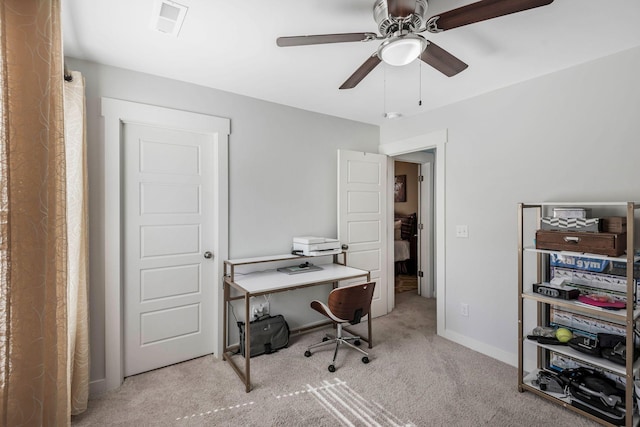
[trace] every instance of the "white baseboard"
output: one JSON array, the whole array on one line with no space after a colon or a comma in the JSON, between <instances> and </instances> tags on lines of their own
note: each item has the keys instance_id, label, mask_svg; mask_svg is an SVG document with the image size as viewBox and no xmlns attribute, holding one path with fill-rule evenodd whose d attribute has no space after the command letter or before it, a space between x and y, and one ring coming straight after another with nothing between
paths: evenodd
<instances>
[{"instance_id":1,"label":"white baseboard","mask_svg":"<svg viewBox=\"0 0 640 427\"><path fill-rule=\"evenodd\" d=\"M439 335L444 338L493 358L512 366L517 367L517 354L510 353L487 344L473 339L450 330L445 330Z\"/></svg>"},{"instance_id":2,"label":"white baseboard","mask_svg":"<svg viewBox=\"0 0 640 427\"><path fill-rule=\"evenodd\" d=\"M106 392L106 380L104 379L98 379L100 380L95 380L90 382L89 385L89 397L92 398L98 397Z\"/></svg>"}]
</instances>

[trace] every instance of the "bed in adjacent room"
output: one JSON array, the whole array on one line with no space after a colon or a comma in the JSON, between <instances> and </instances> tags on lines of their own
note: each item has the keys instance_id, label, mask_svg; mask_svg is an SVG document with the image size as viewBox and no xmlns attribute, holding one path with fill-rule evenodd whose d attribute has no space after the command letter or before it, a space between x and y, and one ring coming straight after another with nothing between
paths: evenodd
<instances>
[{"instance_id":1,"label":"bed in adjacent room","mask_svg":"<svg viewBox=\"0 0 640 427\"><path fill-rule=\"evenodd\" d=\"M396 213L394 219L394 249L395 275L404 274L415 274L416 258L417 220L417 214L404 215Z\"/></svg>"}]
</instances>

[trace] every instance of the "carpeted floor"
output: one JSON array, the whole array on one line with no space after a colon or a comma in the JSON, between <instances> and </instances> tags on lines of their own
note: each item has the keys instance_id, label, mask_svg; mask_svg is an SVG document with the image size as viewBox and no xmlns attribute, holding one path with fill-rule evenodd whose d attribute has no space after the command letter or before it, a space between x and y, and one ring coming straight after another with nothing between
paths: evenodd
<instances>
[{"instance_id":1,"label":"carpeted floor","mask_svg":"<svg viewBox=\"0 0 640 427\"><path fill-rule=\"evenodd\" d=\"M580 416L531 394L517 392L516 369L435 335L435 300L420 297L410 292L396 294L397 308L389 315L373 320L374 348L370 350L370 364L362 364L358 352L341 350L337 362L337 372L331 373L326 369L332 356L332 349L320 350L308 359L303 354L307 346L319 340L324 332L318 331L291 338L289 347L271 355L252 358L251 370L254 387L253 392L245 393L243 385L227 363L209 356L128 378L120 388L99 398L90 400L87 412L72 419L73 426L325 426L590 426L595 424Z\"/></svg>"}]
</instances>

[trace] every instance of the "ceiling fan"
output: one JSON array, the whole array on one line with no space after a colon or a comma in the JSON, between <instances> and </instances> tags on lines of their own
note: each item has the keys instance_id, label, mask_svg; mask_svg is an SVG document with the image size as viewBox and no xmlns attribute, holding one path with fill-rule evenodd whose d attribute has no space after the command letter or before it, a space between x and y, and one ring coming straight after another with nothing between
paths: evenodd
<instances>
[{"instance_id":1,"label":"ceiling fan","mask_svg":"<svg viewBox=\"0 0 640 427\"><path fill-rule=\"evenodd\" d=\"M400 66L407 64L418 58L450 78L468 67L467 64L419 34L425 31L436 33L466 25L550 4L554 0L484 0L454 9L426 19L427 0L376 0L373 9L374 18L381 36L371 32L294 36L277 38L277 45L281 47L361 41L383 40L377 50L341 85L339 89L352 89L362 80L382 61L391 65Z\"/></svg>"}]
</instances>

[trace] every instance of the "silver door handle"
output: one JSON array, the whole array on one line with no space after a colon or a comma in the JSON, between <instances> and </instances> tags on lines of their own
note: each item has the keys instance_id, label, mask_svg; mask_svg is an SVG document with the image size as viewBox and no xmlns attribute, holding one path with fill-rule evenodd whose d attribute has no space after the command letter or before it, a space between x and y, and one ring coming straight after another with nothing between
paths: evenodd
<instances>
[{"instance_id":1,"label":"silver door handle","mask_svg":"<svg viewBox=\"0 0 640 427\"><path fill-rule=\"evenodd\" d=\"M213 258L213 256L212 252L208 251L207 250L204 254L204 258L209 259Z\"/></svg>"}]
</instances>

